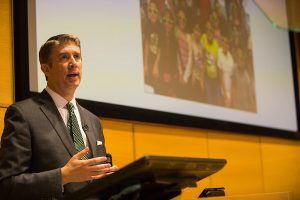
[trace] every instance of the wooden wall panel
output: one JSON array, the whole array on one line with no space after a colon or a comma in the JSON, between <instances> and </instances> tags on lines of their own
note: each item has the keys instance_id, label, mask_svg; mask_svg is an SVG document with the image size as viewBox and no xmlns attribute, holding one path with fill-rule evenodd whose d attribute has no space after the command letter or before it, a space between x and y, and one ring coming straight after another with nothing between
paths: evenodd
<instances>
[{"instance_id":1,"label":"wooden wall panel","mask_svg":"<svg viewBox=\"0 0 300 200\"><path fill-rule=\"evenodd\" d=\"M144 155L161 155L170 156L193 157L201 157L205 158L208 157L207 146L207 136L205 131L197 129L192 129L176 127L169 127L167 126L155 125L138 124L134 126L134 137L135 145L136 159ZM205 187L209 187L209 178L207 178L198 182L198 188L188 188L184 190L180 198L181 199L196 199L200 193Z\"/></svg>"},{"instance_id":2,"label":"wooden wall panel","mask_svg":"<svg viewBox=\"0 0 300 200\"><path fill-rule=\"evenodd\" d=\"M103 120L102 123L104 131L104 136L105 136L107 152L112 154L113 158L113 164L117 165L120 168L127 164L128 164L134 160L133 138L132 125L131 123L122 122L109 120Z\"/></svg>"},{"instance_id":3,"label":"wooden wall panel","mask_svg":"<svg viewBox=\"0 0 300 200\"><path fill-rule=\"evenodd\" d=\"M300 145L300 141L289 140L285 140L277 138L262 137L262 158L264 178L265 188L266 192L283 192L292 191L292 199L300 199Z\"/></svg>"},{"instance_id":4,"label":"wooden wall panel","mask_svg":"<svg viewBox=\"0 0 300 200\"><path fill-rule=\"evenodd\" d=\"M4 115L6 111L6 108L0 108L0 139L3 131L4 123Z\"/></svg>"},{"instance_id":5,"label":"wooden wall panel","mask_svg":"<svg viewBox=\"0 0 300 200\"><path fill-rule=\"evenodd\" d=\"M134 125L134 133L135 145L136 159L146 154L155 154L173 156L180 156L203 157L207 157L208 154L206 146L207 142L206 137L206 132L198 129L192 129L177 127L173 127L157 125L136 124L138 125Z\"/></svg>"},{"instance_id":6,"label":"wooden wall panel","mask_svg":"<svg viewBox=\"0 0 300 200\"><path fill-rule=\"evenodd\" d=\"M227 164L222 170L211 177L212 181L212 186L216 187L225 186L226 195L248 194L259 193L264 192L263 179L262 169L261 162L261 155L260 140L259 136L242 135L241 134L210 132L208 135L208 142L209 156L213 158L223 158L227 159Z\"/></svg>"},{"instance_id":7,"label":"wooden wall panel","mask_svg":"<svg viewBox=\"0 0 300 200\"><path fill-rule=\"evenodd\" d=\"M0 106L2 106L6 107L12 103L13 103L14 99L13 98L14 95L13 90L13 80L12 47L12 28L11 5L11 0L1 0L0 3L0 17L1 21L0 30L1 35L0 36L0 62L1 60L0 67Z\"/></svg>"}]
</instances>

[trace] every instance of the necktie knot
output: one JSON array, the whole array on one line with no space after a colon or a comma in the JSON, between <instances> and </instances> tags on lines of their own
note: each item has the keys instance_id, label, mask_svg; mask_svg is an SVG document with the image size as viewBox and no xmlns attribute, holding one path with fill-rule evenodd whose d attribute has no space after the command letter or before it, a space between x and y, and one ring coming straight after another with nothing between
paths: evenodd
<instances>
[{"instance_id":1,"label":"necktie knot","mask_svg":"<svg viewBox=\"0 0 300 200\"><path fill-rule=\"evenodd\" d=\"M66 105L69 112L70 112L74 111L74 107L75 108L73 104L70 102L69 101Z\"/></svg>"}]
</instances>

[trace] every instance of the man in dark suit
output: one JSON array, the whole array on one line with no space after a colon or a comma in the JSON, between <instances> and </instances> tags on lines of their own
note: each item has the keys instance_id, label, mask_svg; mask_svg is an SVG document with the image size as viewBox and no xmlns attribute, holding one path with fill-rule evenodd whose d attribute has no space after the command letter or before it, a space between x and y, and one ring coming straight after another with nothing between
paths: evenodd
<instances>
[{"instance_id":1,"label":"man in dark suit","mask_svg":"<svg viewBox=\"0 0 300 200\"><path fill-rule=\"evenodd\" d=\"M9 107L5 115L5 125L1 141L0 156L0 198L9 200L14 199L57 199L76 191L86 186L92 180L101 178L116 171L117 167L106 163L104 139L101 125L98 117L82 107L75 100L75 90L79 86L82 75L82 65L80 41L76 36L66 34L62 34L49 38L46 42L40 49L39 56L41 68L45 75L47 80L47 86L43 92L29 99L14 104Z\"/></svg>"}]
</instances>

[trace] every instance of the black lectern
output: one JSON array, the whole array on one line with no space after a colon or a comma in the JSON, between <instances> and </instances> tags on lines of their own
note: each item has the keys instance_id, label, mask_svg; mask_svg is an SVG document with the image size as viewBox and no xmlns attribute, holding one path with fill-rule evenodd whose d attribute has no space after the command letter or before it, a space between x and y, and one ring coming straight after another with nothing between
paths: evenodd
<instances>
[{"instance_id":1,"label":"black lectern","mask_svg":"<svg viewBox=\"0 0 300 200\"><path fill-rule=\"evenodd\" d=\"M170 199L180 194L182 189L189 187L196 187L196 182L215 173L224 167L226 163L226 159L196 158L179 157L157 156L145 156L137 160L122 168L118 171L101 179L91 182L88 186L62 199L65 200L98 199L103 200L117 200L138 199L147 200L160 199L158 200Z\"/></svg>"}]
</instances>

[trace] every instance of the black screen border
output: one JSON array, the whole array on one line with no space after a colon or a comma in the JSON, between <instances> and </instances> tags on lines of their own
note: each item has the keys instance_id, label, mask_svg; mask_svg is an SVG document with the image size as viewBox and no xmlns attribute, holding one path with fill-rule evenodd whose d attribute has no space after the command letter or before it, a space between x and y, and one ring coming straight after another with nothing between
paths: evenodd
<instances>
[{"instance_id":1,"label":"black screen border","mask_svg":"<svg viewBox=\"0 0 300 200\"><path fill-rule=\"evenodd\" d=\"M299 106L299 94L297 70L296 55L294 36L295 33L289 31L292 62L293 78L295 94L295 99L297 119L297 125L298 129L296 132L264 127L226 121L209 119L201 117L196 117L185 115L132 107L106 103L82 99L78 99L79 103L84 107L101 118L108 118L142 122L163 124L196 128L216 130L246 134L261 135L278 137L292 139L300 139L299 127L300 123ZM29 83L29 64L28 41L28 4L27 0L23 1L13 0L13 28L14 66L15 101L17 102L32 96L36 93L30 92Z\"/></svg>"}]
</instances>

